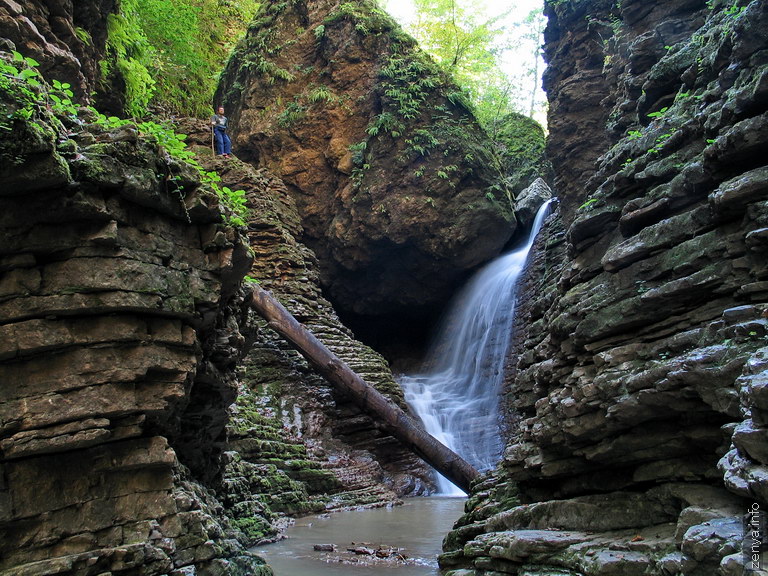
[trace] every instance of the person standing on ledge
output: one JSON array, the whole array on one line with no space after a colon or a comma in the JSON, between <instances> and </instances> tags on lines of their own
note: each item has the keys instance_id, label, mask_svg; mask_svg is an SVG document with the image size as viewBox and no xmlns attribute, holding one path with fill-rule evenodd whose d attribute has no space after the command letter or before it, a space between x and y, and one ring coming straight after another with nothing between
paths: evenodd
<instances>
[{"instance_id":1,"label":"person standing on ledge","mask_svg":"<svg viewBox=\"0 0 768 576\"><path fill-rule=\"evenodd\" d=\"M217 155L223 155L224 158L229 158L231 154L231 141L226 132L227 129L228 119L224 114L224 106L219 106L216 113L211 118L211 122L215 144L215 151Z\"/></svg>"}]
</instances>

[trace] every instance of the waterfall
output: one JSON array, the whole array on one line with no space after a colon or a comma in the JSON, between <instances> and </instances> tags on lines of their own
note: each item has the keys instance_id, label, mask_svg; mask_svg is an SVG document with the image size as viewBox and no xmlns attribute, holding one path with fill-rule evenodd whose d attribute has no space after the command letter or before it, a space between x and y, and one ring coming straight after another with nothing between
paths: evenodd
<instances>
[{"instance_id":1,"label":"waterfall","mask_svg":"<svg viewBox=\"0 0 768 576\"><path fill-rule=\"evenodd\" d=\"M452 305L427 357L425 373L401 376L400 381L407 403L423 422L427 431L482 472L496 465L503 447L499 427L499 398L504 376L504 366L510 340L516 299L516 283L524 267L528 253L548 211L551 199L539 209L528 239L524 246L493 261L476 273ZM464 493L438 474L438 490L440 494L459 495Z\"/></svg>"}]
</instances>

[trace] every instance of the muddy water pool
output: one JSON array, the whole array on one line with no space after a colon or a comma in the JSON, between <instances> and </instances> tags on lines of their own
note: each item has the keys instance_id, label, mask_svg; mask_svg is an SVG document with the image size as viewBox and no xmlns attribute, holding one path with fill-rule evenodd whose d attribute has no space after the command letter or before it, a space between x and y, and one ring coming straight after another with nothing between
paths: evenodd
<instances>
[{"instance_id":1,"label":"muddy water pool","mask_svg":"<svg viewBox=\"0 0 768 576\"><path fill-rule=\"evenodd\" d=\"M403 505L386 508L346 512L300 518L288 531L286 539L276 543L258 547L252 550L267 560L277 576L438 576L436 556L441 552L441 541L462 513L465 498L430 497L406 499ZM373 560L370 556L353 554L346 549L362 546L372 550L382 547L381 555L387 555L390 548L403 549L396 553L406 557L405 563L395 561L394 554L388 559ZM336 544L335 552L314 551L314 544ZM374 565L365 565L372 560Z\"/></svg>"}]
</instances>

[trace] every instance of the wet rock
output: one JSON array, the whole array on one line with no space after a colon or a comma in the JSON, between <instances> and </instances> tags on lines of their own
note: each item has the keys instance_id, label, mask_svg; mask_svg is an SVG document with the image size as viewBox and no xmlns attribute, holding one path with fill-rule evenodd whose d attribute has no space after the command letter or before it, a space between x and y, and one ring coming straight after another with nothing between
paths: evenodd
<instances>
[{"instance_id":1,"label":"wet rock","mask_svg":"<svg viewBox=\"0 0 768 576\"><path fill-rule=\"evenodd\" d=\"M533 183L518 194L514 206L515 211L518 221L522 227L528 228L532 225L538 210L543 204L553 196L552 191L543 179L537 178Z\"/></svg>"},{"instance_id":2,"label":"wet rock","mask_svg":"<svg viewBox=\"0 0 768 576\"><path fill-rule=\"evenodd\" d=\"M685 532L681 546L681 550L684 555L697 563L698 567L705 565L711 565L713 569L720 566L721 561L727 556L734 554L740 550L740 544L743 540L743 530L741 518L730 518L728 519L714 519L692 527Z\"/></svg>"},{"instance_id":3,"label":"wet rock","mask_svg":"<svg viewBox=\"0 0 768 576\"><path fill-rule=\"evenodd\" d=\"M464 554L468 556L489 556L519 562L525 562L528 558L547 553L552 553L589 540L586 534L567 532L540 530L517 530L506 532L495 532L482 535L475 540L464 546Z\"/></svg>"},{"instance_id":4,"label":"wet rock","mask_svg":"<svg viewBox=\"0 0 768 576\"><path fill-rule=\"evenodd\" d=\"M347 551L355 554L356 555L365 555L369 556L374 555L376 551L372 548L364 546L357 546L352 548L347 548Z\"/></svg>"}]
</instances>

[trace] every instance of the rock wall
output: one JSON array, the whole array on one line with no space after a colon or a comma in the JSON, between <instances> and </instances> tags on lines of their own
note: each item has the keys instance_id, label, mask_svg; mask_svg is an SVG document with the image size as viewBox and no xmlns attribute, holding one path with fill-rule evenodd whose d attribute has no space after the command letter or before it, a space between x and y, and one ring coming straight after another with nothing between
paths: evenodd
<instances>
[{"instance_id":1,"label":"rock wall","mask_svg":"<svg viewBox=\"0 0 768 576\"><path fill-rule=\"evenodd\" d=\"M102 109L109 108L117 113L122 110L123 97L120 77L113 75L111 81L117 85L109 86L101 77L99 62L106 58L107 30L107 18L117 10L117 0L79 0L75 2L64 0L26 0L20 3L13 0L1 0L0 5L0 36L3 40L5 50L16 49L25 56L33 58L40 63L39 71L49 80L56 79L70 84L79 101L86 102L95 93Z\"/></svg>"},{"instance_id":2,"label":"rock wall","mask_svg":"<svg viewBox=\"0 0 768 576\"><path fill-rule=\"evenodd\" d=\"M549 1L546 49L549 66L545 79L550 101L550 151L562 211L546 228L529 271L506 400L508 439L503 460L494 475L476 487L463 517L445 542L442 569L456 576L488 574L740 574L750 569L752 540L744 535L745 527L765 531L767 457L765 448L768 371L768 166L768 70L766 66L768 10L764 2L681 1L654 3L625 0L621 3Z\"/></svg>"},{"instance_id":3,"label":"rock wall","mask_svg":"<svg viewBox=\"0 0 768 576\"><path fill-rule=\"evenodd\" d=\"M419 329L418 319L436 313L471 270L497 254L516 229L509 199L499 185L502 172L488 153L492 145L469 111L463 94L385 13L369 1L354 3L323 0L266 4L226 67L216 96L231 115L235 149L241 158L268 169L284 181L298 206L306 244L317 254L324 289L343 317L355 320L355 331L371 331L371 323L387 324L405 337Z\"/></svg>"},{"instance_id":4,"label":"rock wall","mask_svg":"<svg viewBox=\"0 0 768 576\"><path fill-rule=\"evenodd\" d=\"M249 189L249 203L255 210L248 238L223 224L215 201L188 166L179 165L130 126L109 130L93 122L54 119L39 106L33 93L14 92L17 81L4 77L0 85L4 113L0 176L4 195L2 269L0 319L5 351L0 354L0 372L13 383L0 402L0 572L11 574L165 574L269 574L269 569L242 547L277 537L287 515L352 507L386 505L430 489L432 481L429 469L346 399L337 396L297 355L241 307L240 279L248 271L283 298L290 310L364 377L400 404L403 396L383 358L354 339L320 293L317 259L299 240L302 231L295 203L280 180L238 162L215 160L207 149L209 134L203 121L180 127L185 132L202 131L197 141L205 170L220 170L226 186ZM70 81L76 91L90 91L99 54L79 53L77 42L66 53L57 26L75 32L80 17L95 5L0 4L0 34L8 36L3 46L37 59L45 76ZM102 3L99 19L88 15L92 35L103 39L110 4ZM234 376L246 347L254 348L238 381Z\"/></svg>"},{"instance_id":5,"label":"rock wall","mask_svg":"<svg viewBox=\"0 0 768 576\"><path fill-rule=\"evenodd\" d=\"M379 506L397 502L400 496L422 494L432 489L432 472L424 463L393 438L379 429L375 421L335 391L311 369L304 359L252 312L245 330L249 351L240 370L241 388L227 428L226 453L227 463L217 489L236 525L244 529L249 544L278 537L285 516L350 507ZM294 316L367 381L404 407L403 394L382 356L360 342L341 323L330 303L321 295L317 258L300 240L302 228L296 204L282 181L264 169L256 169L236 159L215 159L207 145L208 133L197 124L184 122L180 126L206 169L219 172L224 186L246 190L252 211L247 232L254 260L248 276L277 295Z\"/></svg>"},{"instance_id":6,"label":"rock wall","mask_svg":"<svg viewBox=\"0 0 768 576\"><path fill-rule=\"evenodd\" d=\"M260 559L239 546L219 504L203 482L219 469L217 438L222 434L236 390L233 368L245 342L236 325L241 315L239 285L251 262L245 237L223 223L214 195L202 188L195 174L128 126L111 131L89 123L64 127L39 106L28 107L32 115L21 114L6 81L2 90L3 107L8 111L2 135L0 235L0 419L0 571L6 575L187 574L272 574Z\"/></svg>"}]
</instances>

